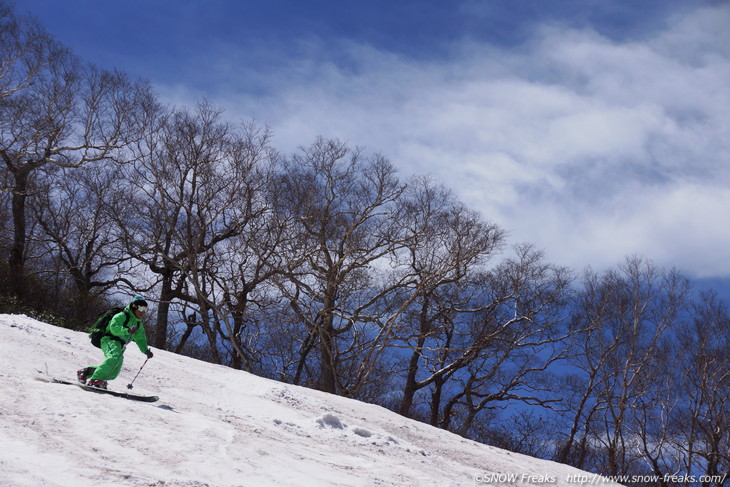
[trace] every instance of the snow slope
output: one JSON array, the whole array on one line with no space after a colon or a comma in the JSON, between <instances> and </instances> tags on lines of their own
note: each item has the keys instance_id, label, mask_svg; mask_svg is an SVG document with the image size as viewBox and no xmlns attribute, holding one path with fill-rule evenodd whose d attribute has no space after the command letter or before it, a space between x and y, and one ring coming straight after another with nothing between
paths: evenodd
<instances>
[{"instance_id":1,"label":"snow slope","mask_svg":"<svg viewBox=\"0 0 730 487\"><path fill-rule=\"evenodd\" d=\"M79 367L98 364L102 353L90 345L85 334L45 324L21 315L0 315L0 486L166 486L194 487L339 486L441 486L528 485L577 486L587 474L573 468L493 448L400 416L380 407L258 377L257 376L158 350L134 383L134 393L160 395L158 403L143 403L84 391L78 387L44 382L34 379L49 376L72 379ZM121 375L109 386L124 392L145 359L134 345L128 349Z\"/></svg>"}]
</instances>

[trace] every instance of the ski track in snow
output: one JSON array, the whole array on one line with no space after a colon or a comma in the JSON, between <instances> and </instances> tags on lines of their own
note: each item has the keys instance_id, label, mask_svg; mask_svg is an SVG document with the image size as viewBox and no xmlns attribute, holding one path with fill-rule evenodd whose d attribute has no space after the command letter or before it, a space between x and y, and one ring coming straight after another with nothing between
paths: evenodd
<instances>
[{"instance_id":1,"label":"ski track in snow","mask_svg":"<svg viewBox=\"0 0 730 487\"><path fill-rule=\"evenodd\" d=\"M77 387L34 380L40 376L74 380L76 369L101 362L102 354L89 343L86 334L48 325L24 316L0 314L0 485L4 487L71 486L229 487L301 486L331 487L412 486L454 487L496 485L477 481L482 474L516 474L517 480L502 485L578 486L568 476L587 473L567 466L493 448L405 418L383 408L268 379L158 350L136 379L132 393L160 395L157 403L144 403L85 391ZM145 360L134 344L127 349L122 373L109 387L123 392Z\"/></svg>"}]
</instances>

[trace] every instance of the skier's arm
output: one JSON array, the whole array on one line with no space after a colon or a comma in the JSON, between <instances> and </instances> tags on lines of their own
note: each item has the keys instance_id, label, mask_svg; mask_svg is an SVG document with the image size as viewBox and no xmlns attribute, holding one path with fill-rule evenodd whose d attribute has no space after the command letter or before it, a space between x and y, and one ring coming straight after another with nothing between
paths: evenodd
<instances>
[{"instance_id":1,"label":"skier's arm","mask_svg":"<svg viewBox=\"0 0 730 487\"><path fill-rule=\"evenodd\" d=\"M123 326L127 320L127 316L124 312L120 312L113 317L110 322L108 329L111 334L122 339L124 342L128 342L130 340L131 336L127 327Z\"/></svg>"},{"instance_id":2,"label":"skier's arm","mask_svg":"<svg viewBox=\"0 0 730 487\"><path fill-rule=\"evenodd\" d=\"M148 354L149 350L146 337L146 333L142 325L140 323L139 329L132 336L140 351L144 354Z\"/></svg>"}]
</instances>

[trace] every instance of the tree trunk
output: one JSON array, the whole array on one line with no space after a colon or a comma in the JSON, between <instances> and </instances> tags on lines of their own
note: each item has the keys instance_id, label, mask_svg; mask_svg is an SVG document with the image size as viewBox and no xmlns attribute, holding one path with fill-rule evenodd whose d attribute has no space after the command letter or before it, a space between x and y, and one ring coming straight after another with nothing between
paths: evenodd
<instances>
[{"instance_id":1,"label":"tree trunk","mask_svg":"<svg viewBox=\"0 0 730 487\"><path fill-rule=\"evenodd\" d=\"M399 410L399 414L408 417L411 411L415 394L419 389L417 381L417 374L419 367L419 361L430 325L427 315L429 304L428 297L422 304L419 319L419 334L416 346L410 359L403 394L403 398Z\"/></svg>"},{"instance_id":2,"label":"tree trunk","mask_svg":"<svg viewBox=\"0 0 730 487\"><path fill-rule=\"evenodd\" d=\"M439 376L434 382L433 389L431 395L431 410L430 425L438 427L444 425L444 421L440 421L439 414L442 397L443 387L445 380ZM446 420L446 425L448 425L447 417L443 419ZM447 427L443 428L447 430Z\"/></svg>"},{"instance_id":3,"label":"tree trunk","mask_svg":"<svg viewBox=\"0 0 730 487\"><path fill-rule=\"evenodd\" d=\"M14 171L15 183L12 199L12 209L14 229L14 239L8 263L11 274L11 280L15 297L21 302L25 301L26 295L25 260L26 242L26 206L29 172L23 168L18 171Z\"/></svg>"},{"instance_id":4,"label":"tree trunk","mask_svg":"<svg viewBox=\"0 0 730 487\"><path fill-rule=\"evenodd\" d=\"M184 347L188 339L191 335L195 327L195 325L188 324L186 330L183 334L180 341L175 348L174 353L181 354Z\"/></svg>"},{"instance_id":5,"label":"tree trunk","mask_svg":"<svg viewBox=\"0 0 730 487\"><path fill-rule=\"evenodd\" d=\"M409 417L413 403L414 396L418 389L416 381L416 376L418 369L418 362L423 339L419 336L419 345L413 353L410 360L402 398L398 413L404 416Z\"/></svg>"},{"instance_id":6,"label":"tree trunk","mask_svg":"<svg viewBox=\"0 0 730 487\"><path fill-rule=\"evenodd\" d=\"M322 391L337 394L337 385L335 355L334 330L333 331L332 317L328 316L325 320L320 331L320 342L321 352L320 357L321 361L320 366L320 387Z\"/></svg>"},{"instance_id":7,"label":"tree trunk","mask_svg":"<svg viewBox=\"0 0 730 487\"><path fill-rule=\"evenodd\" d=\"M161 286L160 299L158 307L156 329L154 344L158 349L166 350L167 344L168 320L170 303L173 297L172 287L173 275L172 271L166 271L163 275Z\"/></svg>"}]
</instances>

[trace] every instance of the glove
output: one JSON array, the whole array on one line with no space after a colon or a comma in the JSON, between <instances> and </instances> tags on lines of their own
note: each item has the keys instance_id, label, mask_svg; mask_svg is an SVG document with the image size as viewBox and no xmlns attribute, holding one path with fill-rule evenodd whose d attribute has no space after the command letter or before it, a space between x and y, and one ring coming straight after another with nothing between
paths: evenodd
<instances>
[{"instance_id":1,"label":"glove","mask_svg":"<svg viewBox=\"0 0 730 487\"><path fill-rule=\"evenodd\" d=\"M146 354L147 358L149 359L153 358L154 355L152 351L150 350L152 349L148 349L147 353Z\"/></svg>"},{"instance_id":2,"label":"glove","mask_svg":"<svg viewBox=\"0 0 730 487\"><path fill-rule=\"evenodd\" d=\"M130 335L134 335L138 329L139 328L138 325L134 325L130 327L129 327L128 331Z\"/></svg>"}]
</instances>

